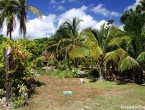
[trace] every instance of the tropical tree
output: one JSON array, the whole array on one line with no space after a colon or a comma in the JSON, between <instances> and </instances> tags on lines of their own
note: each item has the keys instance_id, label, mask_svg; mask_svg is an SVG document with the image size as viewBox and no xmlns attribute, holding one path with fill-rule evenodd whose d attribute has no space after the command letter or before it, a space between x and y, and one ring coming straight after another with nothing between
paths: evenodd
<instances>
[{"instance_id":1,"label":"tropical tree","mask_svg":"<svg viewBox=\"0 0 145 110\"><path fill-rule=\"evenodd\" d=\"M145 19L144 20L145 16L145 13L143 12L142 11L142 7L139 5L138 5L135 10L131 9L127 10L125 10L120 19L120 20L124 25L124 30L128 32L132 33L136 36L135 37L139 38L137 39L140 40L141 46L144 42L142 41L145 39L143 35L142 37L142 32L144 31L144 27ZM143 50L143 46L140 50L139 48L140 52Z\"/></svg>"},{"instance_id":2,"label":"tropical tree","mask_svg":"<svg viewBox=\"0 0 145 110\"><path fill-rule=\"evenodd\" d=\"M78 27L79 23L83 20L77 20L76 16L75 19L74 17L72 23L66 22L63 23L59 28L56 33L52 38L51 43L50 41L51 45L49 44L48 48L47 50L49 51L54 50L55 54L57 54L57 55L62 57L64 59L74 59L76 65L77 62L76 61L77 56L78 58L81 57L86 56L87 52L86 53L86 49L84 45L86 37L84 34L86 34L82 31L80 34L78 31Z\"/></svg>"},{"instance_id":3,"label":"tropical tree","mask_svg":"<svg viewBox=\"0 0 145 110\"><path fill-rule=\"evenodd\" d=\"M122 72L128 71L128 70L132 71L133 74L134 72L133 76L135 79L137 83L142 83L143 75L142 69L144 68L143 66L143 62L145 62L144 57L145 59L144 48L144 39L145 41L144 32L144 25L145 19L144 21L145 14L142 10L141 6L137 6L135 10L131 9L125 11L122 15L120 19L121 22L124 23L124 29L126 32L123 36L117 37L113 39L112 40L109 45L109 46L118 47L115 49L119 49L122 48L122 53L124 53L123 56L121 54L120 56L116 54L112 55L112 53L116 52L116 50L111 52L106 55L106 59L110 59L108 61L112 60L115 63L116 60L114 59L119 59L117 60L118 64L118 69Z\"/></svg>"},{"instance_id":4,"label":"tropical tree","mask_svg":"<svg viewBox=\"0 0 145 110\"><path fill-rule=\"evenodd\" d=\"M126 33L122 36L121 36L113 38L109 44L109 47L116 47L116 50L114 50L110 52L107 53L105 57L105 61L108 62L112 61L114 65L116 65L118 69L121 73L126 72L127 72L127 76L129 76L128 78L134 79L132 78L134 78L137 83L142 83L143 76L143 72L142 71L144 68L145 56L145 52L143 51L141 51L141 43L139 39L134 34L128 33Z\"/></svg>"},{"instance_id":5,"label":"tropical tree","mask_svg":"<svg viewBox=\"0 0 145 110\"><path fill-rule=\"evenodd\" d=\"M26 32L26 25L27 15L27 11L25 10L29 10L32 14L37 14L39 18L40 17L41 19L42 14L39 10L32 6L29 6L28 4L28 0L15 0L15 5L18 9L18 12L16 13L18 18L20 22L20 27L19 31L21 35L22 33L25 38Z\"/></svg>"},{"instance_id":6,"label":"tropical tree","mask_svg":"<svg viewBox=\"0 0 145 110\"><path fill-rule=\"evenodd\" d=\"M8 39L2 43L0 47L0 59L1 57L0 66L0 76L1 74L0 83L0 87L5 90L5 81L6 83L8 80L9 84L6 87L8 86L12 89L13 93L14 94L19 95L18 91L18 85L24 84L27 78L28 79L33 79L35 72L33 71L32 73L32 70L35 70L37 66L37 63L41 60L45 60L43 59L45 58L41 57L34 58L36 53L37 53L37 47L34 41L28 41L27 39L23 40L12 40ZM5 48L7 51L8 47L11 47L11 50L12 54L10 58L9 71L5 71L6 63L4 63L4 54L3 49ZM6 100L8 101L7 98ZM7 77L7 81L6 79ZM7 92L7 89L6 90Z\"/></svg>"},{"instance_id":7,"label":"tropical tree","mask_svg":"<svg viewBox=\"0 0 145 110\"><path fill-rule=\"evenodd\" d=\"M95 50L91 50L94 52L91 52L93 59L97 60L96 61L97 66L101 77L105 78L105 75L104 68L106 68L106 64L104 62L104 58L107 52L111 51L114 48L109 48L108 45L112 38L114 38L114 37L122 35L123 31L122 31L118 28L113 25L112 24L109 28L109 26L105 26L105 24L102 25L100 30L92 29L91 30L92 34L93 32L93 36L90 36L88 40L90 40L96 44L97 46L93 49Z\"/></svg>"},{"instance_id":8,"label":"tropical tree","mask_svg":"<svg viewBox=\"0 0 145 110\"><path fill-rule=\"evenodd\" d=\"M0 0L0 11L1 9L0 18L0 29L2 29L3 25L3 24L6 18L7 24L7 34L10 34L10 40L12 36L11 34L13 30L14 32L14 30L16 26L16 22L15 17L17 17L20 22L20 27L19 31L21 35L22 33L25 39L26 31L26 25L27 15L27 11L25 10L29 10L31 13L39 15L37 16L40 17L42 16L41 12L37 9L35 7L31 6L28 5L28 1L26 0Z\"/></svg>"},{"instance_id":9,"label":"tropical tree","mask_svg":"<svg viewBox=\"0 0 145 110\"><path fill-rule=\"evenodd\" d=\"M145 11L145 0L140 0L140 2L139 6L140 6L142 11Z\"/></svg>"},{"instance_id":10,"label":"tropical tree","mask_svg":"<svg viewBox=\"0 0 145 110\"><path fill-rule=\"evenodd\" d=\"M15 13L16 15L16 7L14 7L12 3L14 2L11 0L0 0L0 12L1 10L0 17L0 28L2 31L3 25L3 24L6 18L7 28L7 36L9 33L10 36L10 40L12 37L12 30L13 32L16 26Z\"/></svg>"}]
</instances>

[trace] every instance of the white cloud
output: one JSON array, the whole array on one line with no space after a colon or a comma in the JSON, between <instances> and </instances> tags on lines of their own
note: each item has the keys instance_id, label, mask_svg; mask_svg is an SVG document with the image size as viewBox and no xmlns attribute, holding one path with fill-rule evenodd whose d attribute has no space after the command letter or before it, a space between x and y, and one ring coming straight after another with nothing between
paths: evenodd
<instances>
[{"instance_id":1,"label":"white cloud","mask_svg":"<svg viewBox=\"0 0 145 110\"><path fill-rule=\"evenodd\" d=\"M43 16L42 19L34 18L36 19L30 20L26 23L27 28L27 32L26 37L29 37L29 39L39 38L46 37L46 36L49 37L53 34L54 34L54 33L56 29L55 25L56 15L51 14L47 16ZM21 35L19 35L19 23L17 19L17 26L15 30L12 34L12 38L15 39L19 38L23 38L23 36ZM6 35L6 25L5 23L4 28L2 34ZM9 37L8 35L7 37Z\"/></svg>"},{"instance_id":2,"label":"white cloud","mask_svg":"<svg viewBox=\"0 0 145 110\"><path fill-rule=\"evenodd\" d=\"M57 3L55 0L50 0L50 3L54 4Z\"/></svg>"},{"instance_id":3,"label":"white cloud","mask_svg":"<svg viewBox=\"0 0 145 110\"><path fill-rule=\"evenodd\" d=\"M88 7L87 7L83 5L82 7L77 9L75 8L71 9L68 11L67 11L59 16L58 28L60 25L61 24L66 21L71 22L73 18L72 19L72 14L73 12L73 17L77 17L79 19L84 21L82 22L80 22L79 29L80 31L86 28L91 27L98 29L100 29L100 26L104 23L108 21L103 20L99 22L95 20L94 20L92 16L86 14L85 11Z\"/></svg>"},{"instance_id":4,"label":"white cloud","mask_svg":"<svg viewBox=\"0 0 145 110\"><path fill-rule=\"evenodd\" d=\"M59 5L57 9L58 10L65 10L65 7L64 7L60 5Z\"/></svg>"},{"instance_id":5,"label":"white cloud","mask_svg":"<svg viewBox=\"0 0 145 110\"><path fill-rule=\"evenodd\" d=\"M84 11L88 9L88 7L84 5L79 9L82 11Z\"/></svg>"},{"instance_id":6,"label":"white cloud","mask_svg":"<svg viewBox=\"0 0 145 110\"><path fill-rule=\"evenodd\" d=\"M97 14L105 16L117 16L115 17L120 16L120 13L112 11L110 11L103 7L103 4L99 4L98 6L94 7L91 8L91 11Z\"/></svg>"},{"instance_id":7,"label":"white cloud","mask_svg":"<svg viewBox=\"0 0 145 110\"><path fill-rule=\"evenodd\" d=\"M122 30L124 30L124 27L123 29L124 25L119 25L118 28Z\"/></svg>"},{"instance_id":8,"label":"white cloud","mask_svg":"<svg viewBox=\"0 0 145 110\"><path fill-rule=\"evenodd\" d=\"M129 6L125 9L131 9L131 7L134 11L136 7L139 3L140 1L141 0L136 0L136 2L132 5Z\"/></svg>"},{"instance_id":9,"label":"white cloud","mask_svg":"<svg viewBox=\"0 0 145 110\"><path fill-rule=\"evenodd\" d=\"M68 0L69 2L73 2L77 0Z\"/></svg>"},{"instance_id":10,"label":"white cloud","mask_svg":"<svg viewBox=\"0 0 145 110\"><path fill-rule=\"evenodd\" d=\"M102 20L98 22L97 21L96 25L93 26L93 28L100 30L100 26L104 24L105 23L106 25L107 21L103 20Z\"/></svg>"},{"instance_id":11,"label":"white cloud","mask_svg":"<svg viewBox=\"0 0 145 110\"><path fill-rule=\"evenodd\" d=\"M56 28L54 24L56 17L56 15L53 15L51 14L47 16L44 16L43 15L42 20L37 18L34 19L29 21L27 24L27 36L30 36L31 39L31 37L36 38L44 37L48 36L48 37L55 32Z\"/></svg>"},{"instance_id":12,"label":"white cloud","mask_svg":"<svg viewBox=\"0 0 145 110\"><path fill-rule=\"evenodd\" d=\"M82 10L83 5L82 7L78 9L74 8L71 9L60 15L59 17L58 28L60 25L61 24L66 21L70 22L71 22L74 16L75 17L79 18L77 19L83 18L81 17L85 15L85 12L83 11ZM73 16L72 15L73 12ZM70 21L70 20L71 20L71 21Z\"/></svg>"},{"instance_id":13,"label":"white cloud","mask_svg":"<svg viewBox=\"0 0 145 110\"><path fill-rule=\"evenodd\" d=\"M62 0L61 3L65 3L66 1L67 0Z\"/></svg>"},{"instance_id":14,"label":"white cloud","mask_svg":"<svg viewBox=\"0 0 145 110\"><path fill-rule=\"evenodd\" d=\"M50 0L50 3L55 4L62 4L66 2L66 0L60 0L62 1L58 0L60 1L53 0Z\"/></svg>"},{"instance_id":15,"label":"white cloud","mask_svg":"<svg viewBox=\"0 0 145 110\"><path fill-rule=\"evenodd\" d=\"M76 17L81 20L83 20L83 22L80 22L79 28L79 32L80 31L86 28L91 27L98 29L100 29L100 27L102 24L108 22L104 20L98 21L94 20L94 18L90 15L86 14L85 10L86 11L88 7L83 5L82 7L78 8L73 8L60 15L49 14L49 15L41 17L43 18L41 19L37 19L37 18L30 20L26 23L27 28L27 32L26 36L30 37L29 38L29 39L40 38L48 36L49 37L54 34L60 25L61 24L66 21L71 22L73 19L73 17ZM17 20L17 25L16 29L12 34L12 38L14 39L19 38L23 38L23 36L19 36L19 24ZM6 26L5 24L3 31L4 37L6 34ZM73 13L73 16L72 15Z\"/></svg>"}]
</instances>

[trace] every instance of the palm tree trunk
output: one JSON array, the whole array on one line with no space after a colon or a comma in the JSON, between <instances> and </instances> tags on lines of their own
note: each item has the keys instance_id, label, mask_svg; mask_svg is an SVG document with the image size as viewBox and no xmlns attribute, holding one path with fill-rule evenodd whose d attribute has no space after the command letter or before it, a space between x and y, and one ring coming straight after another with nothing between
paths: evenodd
<instances>
[{"instance_id":1,"label":"palm tree trunk","mask_svg":"<svg viewBox=\"0 0 145 110\"><path fill-rule=\"evenodd\" d=\"M97 63L97 65L100 77L99 76L99 80L104 80L105 79L105 75L103 71L103 64L101 63Z\"/></svg>"},{"instance_id":2,"label":"palm tree trunk","mask_svg":"<svg viewBox=\"0 0 145 110\"><path fill-rule=\"evenodd\" d=\"M75 58L73 62L74 62L75 67L78 68L77 58Z\"/></svg>"},{"instance_id":3,"label":"palm tree trunk","mask_svg":"<svg viewBox=\"0 0 145 110\"><path fill-rule=\"evenodd\" d=\"M12 32L10 30L10 41L12 38Z\"/></svg>"}]
</instances>

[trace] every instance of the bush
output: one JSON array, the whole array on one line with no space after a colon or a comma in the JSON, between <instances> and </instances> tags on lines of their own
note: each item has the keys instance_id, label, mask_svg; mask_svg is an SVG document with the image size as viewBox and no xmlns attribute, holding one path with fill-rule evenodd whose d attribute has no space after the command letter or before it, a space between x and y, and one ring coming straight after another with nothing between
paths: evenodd
<instances>
[{"instance_id":1,"label":"bush","mask_svg":"<svg viewBox=\"0 0 145 110\"><path fill-rule=\"evenodd\" d=\"M99 78L100 75L97 68L94 68L88 71L88 77L91 78Z\"/></svg>"},{"instance_id":2,"label":"bush","mask_svg":"<svg viewBox=\"0 0 145 110\"><path fill-rule=\"evenodd\" d=\"M73 78L74 77L74 73L73 73L68 69L70 68L67 69L63 71L57 70L59 69L52 70L45 72L45 74L54 78L58 77L61 78Z\"/></svg>"},{"instance_id":3,"label":"bush","mask_svg":"<svg viewBox=\"0 0 145 110\"><path fill-rule=\"evenodd\" d=\"M33 41L28 41L27 39L23 40L18 40L12 41L14 40L7 39L7 40L3 42L0 46L0 76L1 74L2 78L0 78L0 87L2 87L2 89L5 89L4 85L5 81L5 67L4 56L3 49L9 47L11 47L12 51L12 56L10 62L9 78L12 88L13 93L16 93L14 94L19 95L18 90L19 92L18 85L19 85L24 83L26 78L33 79L33 77L35 73L32 73L31 70L36 68L37 66L37 62L41 60L43 58L36 58L37 52L37 47Z\"/></svg>"}]
</instances>

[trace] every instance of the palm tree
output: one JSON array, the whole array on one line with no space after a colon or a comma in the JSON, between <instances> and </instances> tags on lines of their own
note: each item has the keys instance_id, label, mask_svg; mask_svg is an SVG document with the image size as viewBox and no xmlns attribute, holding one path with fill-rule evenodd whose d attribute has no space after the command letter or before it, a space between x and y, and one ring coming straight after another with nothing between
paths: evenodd
<instances>
[{"instance_id":1,"label":"palm tree","mask_svg":"<svg viewBox=\"0 0 145 110\"><path fill-rule=\"evenodd\" d=\"M141 48L141 42L134 34L128 33L130 34L126 33L128 34L124 33L126 34L123 36L113 38L109 44L109 46L114 47L114 46L117 47L116 50L109 52L106 54L105 59L106 62L113 61L113 62L117 67L118 65L118 68L120 72L124 72L128 70L131 70L137 83L142 83L143 75L142 71L144 67L145 58L145 54L144 50L142 53Z\"/></svg>"},{"instance_id":2,"label":"palm tree","mask_svg":"<svg viewBox=\"0 0 145 110\"><path fill-rule=\"evenodd\" d=\"M39 15L37 16L41 18L42 14L39 10L32 6L29 6L28 4L28 0L15 0L15 6L17 6L18 10L17 16L20 21L20 30L19 31L21 35L22 33L25 39L26 31L26 25L27 15L27 11L25 10L29 10L31 13Z\"/></svg>"},{"instance_id":3,"label":"palm tree","mask_svg":"<svg viewBox=\"0 0 145 110\"><path fill-rule=\"evenodd\" d=\"M139 38L141 40L143 40L143 36L141 34L144 29L144 25L145 21L144 19L145 17L145 13L143 12L142 11L143 7L139 5L138 4L135 10L131 9L127 10L125 10L120 18L120 23L121 21L124 25L124 30L135 34L135 36Z\"/></svg>"},{"instance_id":4,"label":"palm tree","mask_svg":"<svg viewBox=\"0 0 145 110\"><path fill-rule=\"evenodd\" d=\"M124 11L120 18L120 22L124 24L125 22L128 18L130 16L133 14L133 9L132 8L128 10L126 10Z\"/></svg>"},{"instance_id":5,"label":"palm tree","mask_svg":"<svg viewBox=\"0 0 145 110\"><path fill-rule=\"evenodd\" d=\"M11 4L14 3L10 0L2 0L4 1L0 1L0 11L1 9L0 18L0 28L2 31L3 25L3 24L6 18L7 28L7 36L9 33L10 37L11 40L12 36L12 30L13 32L16 26L16 23L15 18L16 8Z\"/></svg>"},{"instance_id":6,"label":"palm tree","mask_svg":"<svg viewBox=\"0 0 145 110\"><path fill-rule=\"evenodd\" d=\"M49 51L54 50L55 47L55 54L59 55L57 56L62 55L60 56L64 58L62 59L68 59L66 60L70 59L70 60L74 59L74 63L75 63L77 67L77 63L76 58L78 58L83 57L88 55L88 51L85 46L85 41L87 38L86 32L83 31L79 33L78 31L78 27L79 23L83 20L78 20L75 16L72 21L72 23L66 22L63 23L59 28L56 33L52 38L54 42L53 41L51 45L49 45L47 50Z\"/></svg>"},{"instance_id":7,"label":"palm tree","mask_svg":"<svg viewBox=\"0 0 145 110\"><path fill-rule=\"evenodd\" d=\"M16 25L15 18L16 16L19 19L20 23L20 29L19 31L21 35L22 33L25 39L26 31L26 25L27 13L26 9L30 11L31 13L39 15L37 16L39 17L43 16L42 15L40 11L34 7L32 6L30 6L26 3L29 1L25 0L1 0L0 3L0 11L1 9L0 18L0 29L2 29L4 21L5 21L6 18L7 22L7 34L10 34L10 40L12 36L11 37L12 30L13 32Z\"/></svg>"},{"instance_id":8,"label":"palm tree","mask_svg":"<svg viewBox=\"0 0 145 110\"><path fill-rule=\"evenodd\" d=\"M100 30L92 29L91 28L91 32L92 32L94 36L89 37L88 41L89 40L91 40L91 41L96 43L96 46L92 53L93 53L92 55L93 57L96 61L99 72L101 77L105 78L104 68L106 68L106 64L104 62L104 58L107 52L108 52L113 48L109 48L108 45L108 44L111 40L113 38L117 36L118 36L122 35L122 31L118 28L113 25L108 28L107 29L104 23L103 25L102 25Z\"/></svg>"},{"instance_id":9,"label":"palm tree","mask_svg":"<svg viewBox=\"0 0 145 110\"><path fill-rule=\"evenodd\" d=\"M141 6L141 8L144 12L145 10L145 0L140 0L140 2L139 6Z\"/></svg>"}]
</instances>

